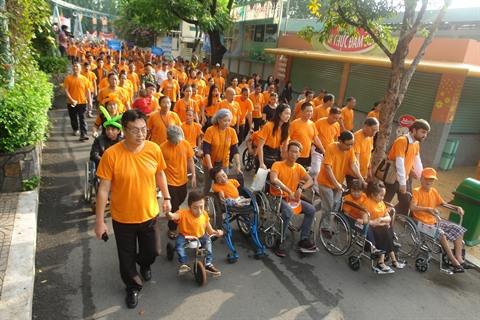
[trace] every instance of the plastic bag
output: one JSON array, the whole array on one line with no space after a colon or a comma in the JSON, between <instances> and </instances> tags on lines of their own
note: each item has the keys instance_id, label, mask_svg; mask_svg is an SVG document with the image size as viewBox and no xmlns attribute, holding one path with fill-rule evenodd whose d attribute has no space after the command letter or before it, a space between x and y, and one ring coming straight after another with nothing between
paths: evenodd
<instances>
[{"instance_id":1,"label":"plastic bag","mask_svg":"<svg viewBox=\"0 0 480 320\"><path fill-rule=\"evenodd\" d=\"M264 189L266 182L267 177L269 172L269 170L261 168L260 167L255 175L250 189L255 192L256 191L261 191Z\"/></svg>"}]
</instances>

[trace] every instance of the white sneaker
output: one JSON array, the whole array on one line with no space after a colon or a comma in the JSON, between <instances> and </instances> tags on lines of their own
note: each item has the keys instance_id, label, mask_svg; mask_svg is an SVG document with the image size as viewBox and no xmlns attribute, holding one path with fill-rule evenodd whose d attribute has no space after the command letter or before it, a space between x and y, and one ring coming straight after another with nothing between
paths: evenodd
<instances>
[{"instance_id":1,"label":"white sneaker","mask_svg":"<svg viewBox=\"0 0 480 320\"><path fill-rule=\"evenodd\" d=\"M191 271L191 269L188 265L184 264L180 266L178 270L178 275L182 275L190 271Z\"/></svg>"},{"instance_id":2,"label":"white sneaker","mask_svg":"<svg viewBox=\"0 0 480 320\"><path fill-rule=\"evenodd\" d=\"M405 268L406 264L407 263L401 262L397 260L398 261L392 262L391 266L394 268L399 269L401 269Z\"/></svg>"},{"instance_id":3,"label":"white sneaker","mask_svg":"<svg viewBox=\"0 0 480 320\"><path fill-rule=\"evenodd\" d=\"M383 269L381 268L377 265L378 266L374 266L373 269L377 274L390 274L396 272L388 266L385 266L387 267Z\"/></svg>"}]
</instances>

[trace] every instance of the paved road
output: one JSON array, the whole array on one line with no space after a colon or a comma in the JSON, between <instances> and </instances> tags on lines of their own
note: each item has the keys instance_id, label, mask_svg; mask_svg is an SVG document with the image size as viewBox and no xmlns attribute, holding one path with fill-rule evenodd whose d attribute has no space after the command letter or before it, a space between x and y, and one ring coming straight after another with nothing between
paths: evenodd
<instances>
[{"instance_id":1,"label":"paved road","mask_svg":"<svg viewBox=\"0 0 480 320\"><path fill-rule=\"evenodd\" d=\"M238 237L237 242L241 257L238 263L230 265L224 260L227 252L222 240L215 242L216 265L224 272L221 278L209 279L207 286L198 289L191 276L176 277L176 264L167 261L163 254L152 267L153 279L143 289L137 309L129 310L124 305L124 290L119 276L115 241L104 242L95 240L92 231L94 220L82 198L83 166L88 156L91 143L79 143L71 134L66 110L56 109L51 112L53 125L43 158L37 249L37 269L33 313L35 319L180 319L184 318L207 319L334 319L369 319L376 317L387 319L475 319L480 311L480 274L474 271L452 277L440 274L435 266L427 274L418 274L411 266L393 275L377 276L370 271L367 262L363 262L361 270L355 273L349 269L344 257L332 257L322 249L314 256L300 258L293 252L283 260L271 254L261 261L251 258L248 243Z\"/></svg>"}]
</instances>

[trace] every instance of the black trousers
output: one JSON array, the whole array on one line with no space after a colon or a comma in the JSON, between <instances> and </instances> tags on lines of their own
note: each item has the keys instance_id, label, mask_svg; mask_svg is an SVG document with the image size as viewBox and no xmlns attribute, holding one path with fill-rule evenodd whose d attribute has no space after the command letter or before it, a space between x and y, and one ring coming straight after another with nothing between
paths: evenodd
<instances>
[{"instance_id":1,"label":"black trousers","mask_svg":"<svg viewBox=\"0 0 480 320\"><path fill-rule=\"evenodd\" d=\"M298 158L296 162L303 166L306 170L311 164L311 158L310 156L306 158Z\"/></svg>"},{"instance_id":2,"label":"black trousers","mask_svg":"<svg viewBox=\"0 0 480 320\"><path fill-rule=\"evenodd\" d=\"M185 184L181 186L174 186L168 185L168 188L171 199L171 212L175 212L179 209L181 204L183 203L187 196L187 184ZM177 223L171 220L168 221L168 226L169 230L173 231L177 229Z\"/></svg>"},{"instance_id":3,"label":"black trousers","mask_svg":"<svg viewBox=\"0 0 480 320\"><path fill-rule=\"evenodd\" d=\"M141 290L143 286L143 282L138 273L136 264L142 267L149 267L154 261L159 252L159 237L157 223L157 217L142 223L128 224L112 221L117 247L121 277L126 286L127 290L133 290L131 289ZM138 243L138 252L137 250Z\"/></svg>"},{"instance_id":4,"label":"black trousers","mask_svg":"<svg viewBox=\"0 0 480 320\"><path fill-rule=\"evenodd\" d=\"M82 136L86 136L87 134L87 124L85 118L86 109L87 105L85 104L77 104L75 107L70 104L67 104L68 113L70 118L71 124L73 131L78 131L79 129Z\"/></svg>"},{"instance_id":5,"label":"black trousers","mask_svg":"<svg viewBox=\"0 0 480 320\"><path fill-rule=\"evenodd\" d=\"M394 184L385 184L386 189L386 193L384 199L387 202L391 202L395 194L397 195L398 202L395 207L396 213L399 214L407 215L409 211L410 202L410 198L408 194L403 194L399 192L399 184L397 180ZM406 183L407 188L407 192L412 193L412 184L411 179L408 179Z\"/></svg>"},{"instance_id":6,"label":"black trousers","mask_svg":"<svg viewBox=\"0 0 480 320\"><path fill-rule=\"evenodd\" d=\"M239 126L239 131L238 138L239 142L238 145L241 145L247 136L249 132L250 128L250 125L247 123L244 124Z\"/></svg>"},{"instance_id":7,"label":"black trousers","mask_svg":"<svg viewBox=\"0 0 480 320\"><path fill-rule=\"evenodd\" d=\"M261 118L253 118L254 127L254 131L256 131L260 129L260 127L263 123L263 119Z\"/></svg>"},{"instance_id":8,"label":"black trousers","mask_svg":"<svg viewBox=\"0 0 480 320\"><path fill-rule=\"evenodd\" d=\"M384 251L388 253L392 252L394 248L393 245L393 232L392 227L388 228L385 226L379 226L377 227L373 227L372 229L374 237L375 243L376 248Z\"/></svg>"}]
</instances>

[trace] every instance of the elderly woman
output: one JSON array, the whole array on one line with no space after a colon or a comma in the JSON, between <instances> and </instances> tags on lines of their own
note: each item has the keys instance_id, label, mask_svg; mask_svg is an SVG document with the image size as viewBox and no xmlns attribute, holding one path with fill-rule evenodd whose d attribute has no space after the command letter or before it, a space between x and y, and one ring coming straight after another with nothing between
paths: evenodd
<instances>
[{"instance_id":1,"label":"elderly woman","mask_svg":"<svg viewBox=\"0 0 480 320\"><path fill-rule=\"evenodd\" d=\"M229 165L230 159L233 158L237 174L241 174L240 165L240 158L238 148L238 138L234 129L229 126L232 120L232 113L227 109L219 109L212 119L212 126L207 129L204 136L203 141L204 165L209 172L215 167L220 167L227 171ZM212 181L210 174L206 174L204 189L206 194L210 189Z\"/></svg>"},{"instance_id":2,"label":"elderly woman","mask_svg":"<svg viewBox=\"0 0 480 320\"><path fill-rule=\"evenodd\" d=\"M184 139L183 130L178 126L172 125L167 128L167 140L160 144L164 159L167 165L165 172L169 192L171 199L172 212L176 212L184 201L187 195L187 184L188 180L187 173L187 167L192 175L192 186L196 188L196 178L193 157L193 150L189 143ZM169 238L174 239L176 236L177 223L169 220L168 225L169 229L168 234Z\"/></svg>"}]
</instances>

